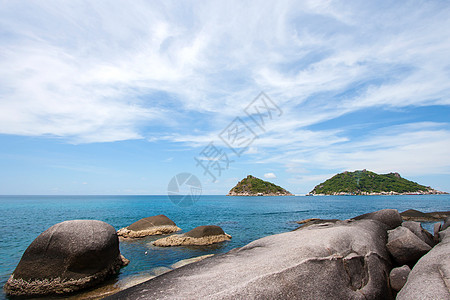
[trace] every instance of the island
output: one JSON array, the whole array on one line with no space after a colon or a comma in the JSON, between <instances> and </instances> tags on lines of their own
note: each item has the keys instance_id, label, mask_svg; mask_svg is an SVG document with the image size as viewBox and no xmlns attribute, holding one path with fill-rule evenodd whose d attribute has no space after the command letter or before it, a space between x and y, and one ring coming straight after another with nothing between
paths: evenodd
<instances>
[{"instance_id":1,"label":"island","mask_svg":"<svg viewBox=\"0 0 450 300\"><path fill-rule=\"evenodd\" d=\"M227 195L228 196L294 196L290 192L279 186L267 181L262 180L251 175L248 176L239 182L238 182L236 186L231 189Z\"/></svg>"},{"instance_id":2,"label":"island","mask_svg":"<svg viewBox=\"0 0 450 300\"><path fill-rule=\"evenodd\" d=\"M448 193L436 190L428 186L421 185L417 183L401 177L399 173L377 174L365 169L352 172L345 171L336 175L322 183L318 184L308 195L414 195L437 194L446 194Z\"/></svg>"}]
</instances>

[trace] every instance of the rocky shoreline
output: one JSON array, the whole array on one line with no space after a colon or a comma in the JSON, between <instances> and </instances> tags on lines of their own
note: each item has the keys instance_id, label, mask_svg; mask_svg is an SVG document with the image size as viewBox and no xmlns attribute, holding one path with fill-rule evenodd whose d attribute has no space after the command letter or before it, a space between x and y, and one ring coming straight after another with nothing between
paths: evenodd
<instances>
[{"instance_id":1,"label":"rocky shoreline","mask_svg":"<svg viewBox=\"0 0 450 300\"><path fill-rule=\"evenodd\" d=\"M179 262L147 279L138 279L139 284L112 294L120 289L116 287L102 290L102 297L107 296L112 299L254 299L450 299L450 293L447 284L450 280L450 212L423 213L415 210L408 210L400 214L396 209L386 209L343 220L313 218L296 222L302 225L293 231L265 237L220 255L208 255ZM66 221L52 227L41 235L32 243L5 287L7 294L29 296L69 293L95 285L127 263L118 250L118 237L112 226L101 221ZM198 226L182 235L177 234L154 241L155 246L207 245L211 243L222 242L231 238L217 225ZM137 228L146 230L166 224L175 225L165 216L161 215L142 219L132 224L140 224ZM436 221L432 235L411 218L421 218L427 221ZM76 250L70 247L75 237L78 241ZM60 252L56 258L50 254L55 251ZM91 253L94 248L98 256ZM60 261L70 263L63 266ZM97 268L92 272L93 264ZM39 274L39 278L30 275Z\"/></svg>"},{"instance_id":2,"label":"rocky shoreline","mask_svg":"<svg viewBox=\"0 0 450 300\"><path fill-rule=\"evenodd\" d=\"M294 195L288 192L289 193L255 193L243 192L239 193L239 192L230 191L227 195L228 196L294 196Z\"/></svg>"},{"instance_id":3,"label":"rocky shoreline","mask_svg":"<svg viewBox=\"0 0 450 300\"><path fill-rule=\"evenodd\" d=\"M328 194L313 193L306 194L309 196L325 196L329 195L338 196L347 196L366 195L370 196L391 195L434 195L449 194L446 192L440 191L432 189L426 191L408 192L401 193L392 191L372 192L360 192L356 193L342 192L335 192Z\"/></svg>"},{"instance_id":4,"label":"rocky shoreline","mask_svg":"<svg viewBox=\"0 0 450 300\"><path fill-rule=\"evenodd\" d=\"M107 299L254 299L423 299L450 299L450 292L445 283L450 280L450 235L450 218L446 219L444 225L437 223L434 236L427 232L417 222L403 222L402 217L397 210L386 209L355 217L348 220L330 220L310 219L295 231L268 236L252 242L241 248L237 248L221 255L217 255L169 272L111 296Z\"/></svg>"}]
</instances>

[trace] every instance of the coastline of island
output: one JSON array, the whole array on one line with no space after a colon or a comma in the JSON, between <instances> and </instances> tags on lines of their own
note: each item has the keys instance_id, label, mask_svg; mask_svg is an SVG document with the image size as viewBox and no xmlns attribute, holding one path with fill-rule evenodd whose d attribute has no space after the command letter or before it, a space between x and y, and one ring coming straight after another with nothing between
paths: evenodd
<instances>
[{"instance_id":1,"label":"coastline of island","mask_svg":"<svg viewBox=\"0 0 450 300\"><path fill-rule=\"evenodd\" d=\"M339 196L362 195L366 196L399 195L431 195L448 194L447 192L439 191L428 186L419 184L401 177L399 173L393 172L386 174L378 174L364 169L351 172L347 171L338 174L315 186L314 189L306 196L323 196L328 195Z\"/></svg>"},{"instance_id":2,"label":"coastline of island","mask_svg":"<svg viewBox=\"0 0 450 300\"><path fill-rule=\"evenodd\" d=\"M281 187L272 183L258 178L251 175L249 175L236 184L236 186L231 189L227 195L228 196L294 196L293 194Z\"/></svg>"}]
</instances>

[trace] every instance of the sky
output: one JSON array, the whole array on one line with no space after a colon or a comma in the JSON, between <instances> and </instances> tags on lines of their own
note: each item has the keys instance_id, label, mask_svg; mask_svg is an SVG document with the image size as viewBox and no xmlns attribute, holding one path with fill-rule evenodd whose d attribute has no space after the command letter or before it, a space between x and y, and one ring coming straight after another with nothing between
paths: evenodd
<instances>
[{"instance_id":1,"label":"sky","mask_svg":"<svg viewBox=\"0 0 450 300\"><path fill-rule=\"evenodd\" d=\"M240 180L250 174L275 183L296 194L307 194L314 186L340 172L366 169L379 173L399 172L403 177L440 190L450 191L450 3L445 1L91 1L8 1L0 0L0 194L167 194L168 182L179 173L193 174L201 181L203 194L225 194Z\"/></svg>"}]
</instances>

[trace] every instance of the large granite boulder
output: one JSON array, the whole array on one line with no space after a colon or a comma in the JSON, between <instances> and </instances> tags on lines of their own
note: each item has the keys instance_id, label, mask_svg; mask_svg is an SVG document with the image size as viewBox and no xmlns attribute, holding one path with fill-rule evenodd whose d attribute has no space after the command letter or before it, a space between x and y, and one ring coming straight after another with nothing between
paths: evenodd
<instances>
[{"instance_id":1,"label":"large granite boulder","mask_svg":"<svg viewBox=\"0 0 450 300\"><path fill-rule=\"evenodd\" d=\"M105 222L94 220L73 220L56 224L42 233L29 245L16 268L4 287L5 292L10 295L40 295L69 293L84 288L92 286L104 280L107 276L117 273L120 268L129 262L120 254L118 237L114 228Z\"/></svg>"},{"instance_id":2,"label":"large granite boulder","mask_svg":"<svg viewBox=\"0 0 450 300\"><path fill-rule=\"evenodd\" d=\"M393 229L401 225L403 220L402 219L401 215L399 213L396 209L384 209L382 210L365 214L353 218L351 219L358 220L369 219L378 221L384 224L389 228L387 229Z\"/></svg>"},{"instance_id":3,"label":"large granite boulder","mask_svg":"<svg viewBox=\"0 0 450 300\"><path fill-rule=\"evenodd\" d=\"M391 288L396 292L400 291L405 284L407 280L409 274L411 270L409 266L405 265L404 266L395 268L391 270L390 275L390 280Z\"/></svg>"},{"instance_id":4,"label":"large granite boulder","mask_svg":"<svg viewBox=\"0 0 450 300\"><path fill-rule=\"evenodd\" d=\"M413 264L431 249L431 247L423 241L407 228L402 226L400 226L393 230L388 231L388 242L386 245L387 248L396 261L401 265L406 264Z\"/></svg>"},{"instance_id":5,"label":"large granite boulder","mask_svg":"<svg viewBox=\"0 0 450 300\"><path fill-rule=\"evenodd\" d=\"M197 245L202 246L227 241L231 239L231 236L225 233L221 227L213 225L208 225L204 226L199 226L184 234L178 235L174 235L154 241L152 245L164 247L175 246L190 246Z\"/></svg>"},{"instance_id":6,"label":"large granite boulder","mask_svg":"<svg viewBox=\"0 0 450 300\"><path fill-rule=\"evenodd\" d=\"M387 235L384 224L371 220L343 221L334 224L322 224L310 226L304 229L266 237L222 255L217 255L172 271L114 295L108 299L262 299L392 299L388 276L390 269L390 259L386 249Z\"/></svg>"},{"instance_id":7,"label":"large granite boulder","mask_svg":"<svg viewBox=\"0 0 450 300\"><path fill-rule=\"evenodd\" d=\"M407 228L423 241L429 245L430 247L434 247L435 243L434 240L433 235L428 232L427 230L423 229L420 223L419 222L411 221L406 221L402 223L402 226Z\"/></svg>"},{"instance_id":8,"label":"large granite boulder","mask_svg":"<svg viewBox=\"0 0 450 300\"><path fill-rule=\"evenodd\" d=\"M175 223L165 215L156 215L158 216L153 216L142 219L124 228L121 228L117 233L119 236L127 238L141 238L147 236L155 235L168 234L182 230L178 227L177 227Z\"/></svg>"},{"instance_id":9,"label":"large granite boulder","mask_svg":"<svg viewBox=\"0 0 450 300\"><path fill-rule=\"evenodd\" d=\"M397 297L398 300L423 299L450 299L450 293L449 289L450 283L450 229L446 229L442 241L438 244L418 261L412 270L404 287L402 288Z\"/></svg>"}]
</instances>

